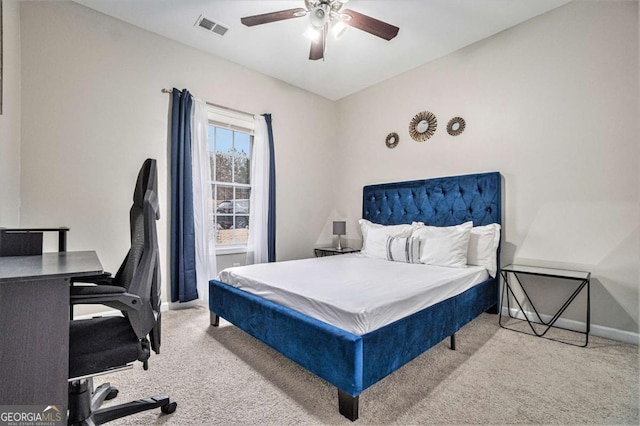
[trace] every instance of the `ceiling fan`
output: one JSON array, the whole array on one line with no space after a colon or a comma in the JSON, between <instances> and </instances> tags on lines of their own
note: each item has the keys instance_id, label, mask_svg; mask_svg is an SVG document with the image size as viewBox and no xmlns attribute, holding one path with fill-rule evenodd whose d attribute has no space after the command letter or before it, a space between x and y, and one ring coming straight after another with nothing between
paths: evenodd
<instances>
[{"instance_id":1,"label":"ceiling fan","mask_svg":"<svg viewBox=\"0 0 640 426\"><path fill-rule=\"evenodd\" d=\"M338 38L348 26L353 27L390 41L397 35L399 28L384 22L359 13L349 9L343 9L344 4L349 0L304 0L305 8L297 8L251 16L241 18L241 23L249 27L273 22L306 16L310 15L312 40L309 56L310 60L324 59L327 34L331 27Z\"/></svg>"}]
</instances>

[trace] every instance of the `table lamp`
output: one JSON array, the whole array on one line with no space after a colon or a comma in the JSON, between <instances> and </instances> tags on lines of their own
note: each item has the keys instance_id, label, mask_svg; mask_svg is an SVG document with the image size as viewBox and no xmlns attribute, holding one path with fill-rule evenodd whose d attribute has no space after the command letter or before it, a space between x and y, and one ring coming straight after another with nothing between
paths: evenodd
<instances>
[{"instance_id":1,"label":"table lamp","mask_svg":"<svg viewBox=\"0 0 640 426\"><path fill-rule=\"evenodd\" d=\"M336 249L338 250L342 250L341 243L341 235L345 235L346 233L346 222L344 221L334 221L333 224L333 234L338 236L337 245Z\"/></svg>"}]
</instances>

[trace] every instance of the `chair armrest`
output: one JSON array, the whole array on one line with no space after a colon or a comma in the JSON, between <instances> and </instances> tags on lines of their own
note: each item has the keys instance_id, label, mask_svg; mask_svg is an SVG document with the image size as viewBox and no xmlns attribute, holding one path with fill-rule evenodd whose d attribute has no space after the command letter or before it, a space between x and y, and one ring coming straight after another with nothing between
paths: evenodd
<instances>
[{"instance_id":1,"label":"chair armrest","mask_svg":"<svg viewBox=\"0 0 640 426\"><path fill-rule=\"evenodd\" d=\"M126 289L123 287L115 285L97 285L81 283L81 284L73 286L69 288L70 292L70 296L78 298L88 296L118 294L126 293Z\"/></svg>"},{"instance_id":2,"label":"chair armrest","mask_svg":"<svg viewBox=\"0 0 640 426\"><path fill-rule=\"evenodd\" d=\"M142 304L141 299L139 296L125 292L118 293L71 294L70 299L71 305L86 304L100 304L108 306L118 310L128 312L141 310Z\"/></svg>"},{"instance_id":3,"label":"chair armrest","mask_svg":"<svg viewBox=\"0 0 640 426\"><path fill-rule=\"evenodd\" d=\"M113 282L113 278L111 272L104 272L99 275L86 276L78 277L71 277L71 284L80 283L87 283L101 285L111 285Z\"/></svg>"}]
</instances>

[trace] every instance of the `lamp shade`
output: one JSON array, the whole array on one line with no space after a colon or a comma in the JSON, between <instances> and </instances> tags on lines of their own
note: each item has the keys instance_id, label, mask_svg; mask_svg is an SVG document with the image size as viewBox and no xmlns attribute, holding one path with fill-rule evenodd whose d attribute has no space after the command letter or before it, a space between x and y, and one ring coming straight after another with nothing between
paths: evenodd
<instances>
[{"instance_id":1,"label":"lamp shade","mask_svg":"<svg viewBox=\"0 0 640 426\"><path fill-rule=\"evenodd\" d=\"M333 224L333 234L336 235L345 235L346 233L346 222L344 221L334 221Z\"/></svg>"}]
</instances>

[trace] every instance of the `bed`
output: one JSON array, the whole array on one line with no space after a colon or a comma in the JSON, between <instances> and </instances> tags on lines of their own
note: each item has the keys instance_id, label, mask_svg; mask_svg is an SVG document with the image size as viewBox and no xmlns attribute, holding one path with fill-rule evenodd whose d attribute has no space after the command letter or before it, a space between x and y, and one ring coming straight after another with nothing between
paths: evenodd
<instances>
[{"instance_id":1,"label":"bed","mask_svg":"<svg viewBox=\"0 0 640 426\"><path fill-rule=\"evenodd\" d=\"M212 325L217 326L220 316L338 388L338 412L353 421L357 419L359 396L363 391L449 336L455 350L455 332L484 312L496 313L499 305L499 273L457 294L401 318L392 318L380 327L374 325L372 330L347 330L263 297L217 280L210 281L209 301ZM452 226L472 221L474 226L501 224L501 178L497 172L364 186L362 214L363 218L373 223L385 225L410 224L418 221L431 226ZM337 259L323 262L347 262L350 255L342 255ZM495 259L499 266L499 247ZM305 275L300 275L300 281L305 282Z\"/></svg>"}]
</instances>

